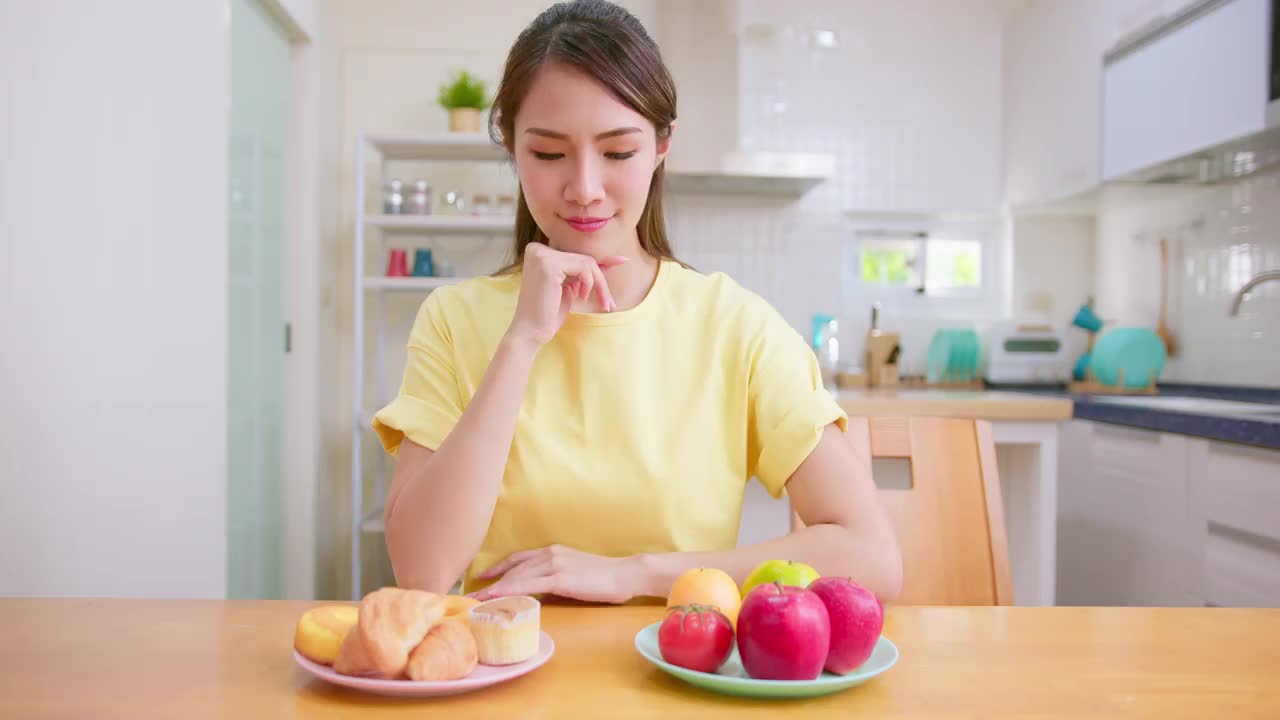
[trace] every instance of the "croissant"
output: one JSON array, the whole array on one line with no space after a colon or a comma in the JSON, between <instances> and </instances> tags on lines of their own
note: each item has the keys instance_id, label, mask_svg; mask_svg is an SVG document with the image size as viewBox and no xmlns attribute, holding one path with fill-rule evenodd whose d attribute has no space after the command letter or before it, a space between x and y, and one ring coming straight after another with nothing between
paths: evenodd
<instances>
[{"instance_id":1,"label":"croissant","mask_svg":"<svg viewBox=\"0 0 1280 720\"><path fill-rule=\"evenodd\" d=\"M477 646L469 626L465 620L454 618L447 618L431 629L423 640L411 653L407 667L408 676L415 681L443 681L460 679L470 674L478 664Z\"/></svg>"},{"instance_id":2,"label":"croissant","mask_svg":"<svg viewBox=\"0 0 1280 720\"><path fill-rule=\"evenodd\" d=\"M357 636L343 666L353 670L366 658L372 668L385 677L395 679L403 676L411 652L418 646L429 631L443 618L446 607L442 596L425 591L386 587L369 593L361 602L357 627L349 636ZM365 655L362 659L355 642L362 646ZM339 659L344 654L340 648ZM335 670L342 671L335 663Z\"/></svg>"},{"instance_id":3,"label":"croissant","mask_svg":"<svg viewBox=\"0 0 1280 720\"><path fill-rule=\"evenodd\" d=\"M342 675L361 676L375 673L376 669L366 650L362 636L357 627L346 635L341 645L333 664L334 670Z\"/></svg>"}]
</instances>

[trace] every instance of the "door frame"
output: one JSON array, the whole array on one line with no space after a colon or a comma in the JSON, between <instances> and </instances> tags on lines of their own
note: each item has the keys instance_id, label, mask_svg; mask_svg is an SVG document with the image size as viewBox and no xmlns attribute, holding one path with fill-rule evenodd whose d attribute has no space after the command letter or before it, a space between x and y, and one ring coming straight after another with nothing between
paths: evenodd
<instances>
[{"instance_id":1,"label":"door frame","mask_svg":"<svg viewBox=\"0 0 1280 720\"><path fill-rule=\"evenodd\" d=\"M321 294L320 278L321 212L321 119L325 116L320 107L324 91L323 60L317 28L321 2L314 0L258 0L280 23L290 40L287 158L286 225L284 276L286 287L285 318L291 329L291 346L286 358L286 394L283 465L285 476L283 566L286 599L314 600L317 592L317 495L321 429L319 396L318 341Z\"/></svg>"}]
</instances>

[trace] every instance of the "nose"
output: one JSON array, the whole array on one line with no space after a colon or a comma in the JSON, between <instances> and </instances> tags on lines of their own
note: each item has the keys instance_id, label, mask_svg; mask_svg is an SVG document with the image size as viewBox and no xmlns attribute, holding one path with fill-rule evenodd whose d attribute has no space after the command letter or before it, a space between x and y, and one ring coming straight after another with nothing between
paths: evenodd
<instances>
[{"instance_id":1,"label":"nose","mask_svg":"<svg viewBox=\"0 0 1280 720\"><path fill-rule=\"evenodd\" d=\"M601 169L596 159L584 153L585 157L581 157L573 166L572 175L567 181L564 190L564 199L569 203L576 206L587 207L603 200L603 187Z\"/></svg>"}]
</instances>

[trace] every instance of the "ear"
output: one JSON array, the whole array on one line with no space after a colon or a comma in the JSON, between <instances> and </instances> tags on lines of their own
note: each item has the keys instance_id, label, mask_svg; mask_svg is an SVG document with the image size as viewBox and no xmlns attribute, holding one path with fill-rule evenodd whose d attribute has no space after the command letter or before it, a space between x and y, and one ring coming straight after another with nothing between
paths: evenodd
<instances>
[{"instance_id":1,"label":"ear","mask_svg":"<svg viewBox=\"0 0 1280 720\"><path fill-rule=\"evenodd\" d=\"M676 128L677 123L673 121L670 126L669 132L666 138L660 139L657 142L655 164L655 170L664 160L670 150L671 144Z\"/></svg>"}]
</instances>

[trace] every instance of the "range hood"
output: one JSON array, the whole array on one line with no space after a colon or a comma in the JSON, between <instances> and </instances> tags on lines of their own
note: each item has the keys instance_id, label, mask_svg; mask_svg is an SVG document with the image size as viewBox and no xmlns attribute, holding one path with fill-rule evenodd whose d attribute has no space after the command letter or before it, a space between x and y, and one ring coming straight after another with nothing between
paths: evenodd
<instances>
[{"instance_id":1,"label":"range hood","mask_svg":"<svg viewBox=\"0 0 1280 720\"><path fill-rule=\"evenodd\" d=\"M1276 0L1199 0L1153 27L1130 38L1105 55L1103 73L1102 180L1154 184L1214 183L1234 179L1280 164L1280 55L1277 51Z\"/></svg>"},{"instance_id":2,"label":"range hood","mask_svg":"<svg viewBox=\"0 0 1280 720\"><path fill-rule=\"evenodd\" d=\"M798 196L835 175L835 156L828 154L745 147L741 139L741 119L747 111L740 98L741 0L656 0L655 34L665 60L677 83L679 110L672 151L665 161L668 187L674 192L775 194Z\"/></svg>"},{"instance_id":3,"label":"range hood","mask_svg":"<svg viewBox=\"0 0 1280 720\"><path fill-rule=\"evenodd\" d=\"M667 186L675 192L703 193L764 194L800 195L835 175L835 156L825 154L782 152L731 152L721 155L715 167L677 166L668 170Z\"/></svg>"}]
</instances>

